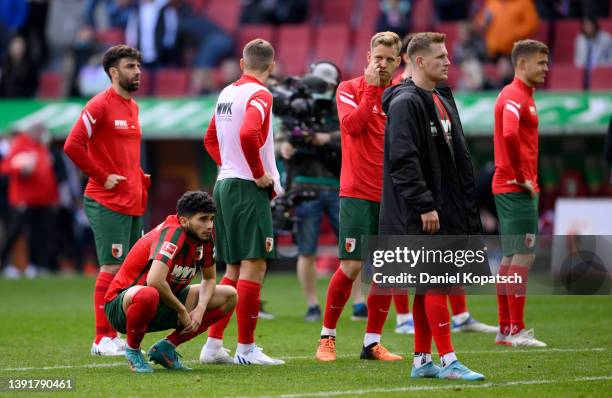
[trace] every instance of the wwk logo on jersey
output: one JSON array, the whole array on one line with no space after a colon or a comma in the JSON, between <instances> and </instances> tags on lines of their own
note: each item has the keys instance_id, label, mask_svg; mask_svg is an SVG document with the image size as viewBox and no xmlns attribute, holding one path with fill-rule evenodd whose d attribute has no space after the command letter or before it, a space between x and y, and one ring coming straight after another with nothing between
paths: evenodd
<instances>
[{"instance_id":1,"label":"wwk logo on jersey","mask_svg":"<svg viewBox=\"0 0 612 398\"><path fill-rule=\"evenodd\" d=\"M117 129L128 129L128 124L126 120L115 120L114 122L116 130Z\"/></svg>"},{"instance_id":2,"label":"wwk logo on jersey","mask_svg":"<svg viewBox=\"0 0 612 398\"><path fill-rule=\"evenodd\" d=\"M123 245L120 243L113 243L111 246L111 253L114 258L118 259L122 257L123 253Z\"/></svg>"},{"instance_id":3,"label":"wwk logo on jersey","mask_svg":"<svg viewBox=\"0 0 612 398\"><path fill-rule=\"evenodd\" d=\"M177 246L171 242L165 241L162 246L159 253L171 259L173 258L177 250Z\"/></svg>"},{"instance_id":4,"label":"wwk logo on jersey","mask_svg":"<svg viewBox=\"0 0 612 398\"><path fill-rule=\"evenodd\" d=\"M194 267L175 265L172 270L171 275L173 278L178 279L186 279L190 280L194 277L196 272L196 268Z\"/></svg>"},{"instance_id":5,"label":"wwk logo on jersey","mask_svg":"<svg viewBox=\"0 0 612 398\"><path fill-rule=\"evenodd\" d=\"M347 253L351 253L355 250L356 246L356 238L346 238L345 241L345 249Z\"/></svg>"}]
</instances>

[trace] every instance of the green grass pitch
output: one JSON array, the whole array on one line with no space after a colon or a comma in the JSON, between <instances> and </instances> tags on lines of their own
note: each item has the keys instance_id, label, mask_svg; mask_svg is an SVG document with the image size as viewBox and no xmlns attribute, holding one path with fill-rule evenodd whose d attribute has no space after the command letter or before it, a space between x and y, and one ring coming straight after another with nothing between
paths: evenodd
<instances>
[{"instance_id":1,"label":"green grass pitch","mask_svg":"<svg viewBox=\"0 0 612 398\"><path fill-rule=\"evenodd\" d=\"M492 334L453 334L453 343L460 359L471 368L485 374L487 381L475 383L435 380L413 380L409 378L413 337L394 334L395 314L390 312L383 336L383 343L392 351L405 355L407 360L391 363L359 360L365 322L350 322L348 306L338 326L338 360L333 363L317 363L314 358L321 323L304 323L305 304L295 275L271 274L266 280L263 296L269 310L277 315L277 320L260 320L256 331L257 341L269 355L286 359L286 365L276 367L200 365L197 360L205 335L178 348L183 358L195 370L185 373L170 372L156 365L154 374L146 375L131 374L123 358L92 357L89 352L93 330L92 297L93 279L57 278L10 281L0 279L0 378L72 378L75 383L75 392L40 392L29 394L0 391L0 396L101 397L233 397L237 396L302 397L346 396L475 397L612 397L612 296L580 297L528 297L526 316L528 327L535 327L537 337L550 345L546 349L513 348L494 346ZM496 301L494 296L476 296L467 298L472 315L478 319L493 324L496 320ZM226 334L225 347L235 350L236 341L235 317ZM146 349L165 333L146 335L142 346ZM323 303L327 280L320 280L319 293Z\"/></svg>"}]
</instances>

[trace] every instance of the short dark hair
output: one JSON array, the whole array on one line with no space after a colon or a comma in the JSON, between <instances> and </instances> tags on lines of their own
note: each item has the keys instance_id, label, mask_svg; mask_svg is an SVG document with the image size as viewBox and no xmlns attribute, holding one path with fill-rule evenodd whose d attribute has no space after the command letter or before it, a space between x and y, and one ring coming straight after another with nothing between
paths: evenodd
<instances>
[{"instance_id":1,"label":"short dark hair","mask_svg":"<svg viewBox=\"0 0 612 398\"><path fill-rule=\"evenodd\" d=\"M206 214L215 213L216 211L216 206L214 200L208 193L201 191L186 191L177 202L177 212L178 216L182 216L189 217L201 212Z\"/></svg>"},{"instance_id":2,"label":"short dark hair","mask_svg":"<svg viewBox=\"0 0 612 398\"><path fill-rule=\"evenodd\" d=\"M259 38L253 40L246 44L243 50L243 57L246 68L251 70L260 71L264 71L270 67L274 59L275 51L272 45L267 41Z\"/></svg>"},{"instance_id":3,"label":"short dark hair","mask_svg":"<svg viewBox=\"0 0 612 398\"><path fill-rule=\"evenodd\" d=\"M126 58L137 60L139 62L141 62L141 54L139 50L128 46L123 44L117 45L110 48L104 54L102 63L105 73L111 78L110 72L109 71L111 67L117 67L121 59Z\"/></svg>"},{"instance_id":4,"label":"short dark hair","mask_svg":"<svg viewBox=\"0 0 612 398\"><path fill-rule=\"evenodd\" d=\"M408 48L409 44L413 37L414 37L415 33L410 33L406 35L405 35L403 39L402 40L402 46L400 52L400 56L402 56L408 52Z\"/></svg>"},{"instance_id":5,"label":"short dark hair","mask_svg":"<svg viewBox=\"0 0 612 398\"><path fill-rule=\"evenodd\" d=\"M444 43L446 35L444 33L434 32L423 32L414 34L409 43L407 47L407 53L413 63L415 61L414 57L417 55L430 50L430 45L436 43Z\"/></svg>"},{"instance_id":6,"label":"short dark hair","mask_svg":"<svg viewBox=\"0 0 612 398\"><path fill-rule=\"evenodd\" d=\"M534 54L540 53L548 55L549 54L549 50L547 45L539 41L531 39L524 39L526 40L521 40L514 43L511 55L511 58L513 66L516 67L520 58L526 57L530 56Z\"/></svg>"}]
</instances>

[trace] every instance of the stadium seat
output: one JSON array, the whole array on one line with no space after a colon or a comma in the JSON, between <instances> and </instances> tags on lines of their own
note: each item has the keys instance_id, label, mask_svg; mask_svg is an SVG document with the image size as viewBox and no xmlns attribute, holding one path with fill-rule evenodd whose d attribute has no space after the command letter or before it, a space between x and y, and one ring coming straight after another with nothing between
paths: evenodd
<instances>
[{"instance_id":1,"label":"stadium seat","mask_svg":"<svg viewBox=\"0 0 612 398\"><path fill-rule=\"evenodd\" d=\"M611 34L612 34L612 18L606 18L604 19L599 19L598 21L600 26L600 30L606 31Z\"/></svg>"},{"instance_id":2,"label":"stadium seat","mask_svg":"<svg viewBox=\"0 0 612 398\"><path fill-rule=\"evenodd\" d=\"M209 18L227 32L233 35L236 31L239 23L241 8L240 0L209 0L208 4L206 7L206 16Z\"/></svg>"},{"instance_id":3,"label":"stadium seat","mask_svg":"<svg viewBox=\"0 0 612 398\"><path fill-rule=\"evenodd\" d=\"M310 25L285 25L278 28L278 60L285 75L301 75L304 73L310 47Z\"/></svg>"},{"instance_id":4,"label":"stadium seat","mask_svg":"<svg viewBox=\"0 0 612 398\"><path fill-rule=\"evenodd\" d=\"M48 99L52 99L61 98L63 95L63 89L64 79L62 74L58 72L50 71L46 71L41 74L39 82L38 93L38 97Z\"/></svg>"},{"instance_id":5,"label":"stadium seat","mask_svg":"<svg viewBox=\"0 0 612 398\"><path fill-rule=\"evenodd\" d=\"M546 44L550 43L549 42L549 29L550 25L549 22L541 20L538 26L537 30L530 38L540 41Z\"/></svg>"},{"instance_id":6,"label":"stadium seat","mask_svg":"<svg viewBox=\"0 0 612 398\"><path fill-rule=\"evenodd\" d=\"M440 23L435 26L434 31L446 34L445 43L447 49L449 53L449 57L452 61L453 57L453 52L454 44L458 37L458 24L455 22L443 22L445 23Z\"/></svg>"},{"instance_id":7,"label":"stadium seat","mask_svg":"<svg viewBox=\"0 0 612 398\"><path fill-rule=\"evenodd\" d=\"M321 11L321 21L324 23L341 23L349 25L351 22L357 2L354 0L335 0L331 1L323 1Z\"/></svg>"},{"instance_id":8,"label":"stadium seat","mask_svg":"<svg viewBox=\"0 0 612 398\"><path fill-rule=\"evenodd\" d=\"M270 25L259 25L256 24L252 25L245 25L241 27L238 33L238 42L237 51L240 57L245 44L252 40L256 38L260 38L269 41L275 47L274 36L274 28Z\"/></svg>"},{"instance_id":9,"label":"stadium seat","mask_svg":"<svg viewBox=\"0 0 612 398\"><path fill-rule=\"evenodd\" d=\"M608 67L606 68L596 68L592 70L591 78L590 83L590 90L612 90L612 67Z\"/></svg>"},{"instance_id":10,"label":"stadium seat","mask_svg":"<svg viewBox=\"0 0 612 398\"><path fill-rule=\"evenodd\" d=\"M557 64L562 63L572 63L574 54L575 39L580 30L580 21L576 19L569 19L565 20L558 20L554 28L555 35L554 38L554 45L552 53L552 61Z\"/></svg>"},{"instance_id":11,"label":"stadium seat","mask_svg":"<svg viewBox=\"0 0 612 398\"><path fill-rule=\"evenodd\" d=\"M429 0L414 0L413 5L411 19L411 32L423 32L430 31L432 27L434 18L434 8L433 1Z\"/></svg>"},{"instance_id":12,"label":"stadium seat","mask_svg":"<svg viewBox=\"0 0 612 398\"><path fill-rule=\"evenodd\" d=\"M357 29L354 36L354 44L351 46L354 50L350 58L351 60L349 69L347 69L347 73L343 73L342 79L346 80L361 76L367 64L366 55L370 50L370 41L375 32L375 28L373 23L370 28Z\"/></svg>"},{"instance_id":13,"label":"stadium seat","mask_svg":"<svg viewBox=\"0 0 612 398\"><path fill-rule=\"evenodd\" d=\"M184 96L188 93L189 79L189 72L185 69L161 69L155 73L155 88L154 92L155 96L168 97L177 97Z\"/></svg>"},{"instance_id":14,"label":"stadium seat","mask_svg":"<svg viewBox=\"0 0 612 398\"><path fill-rule=\"evenodd\" d=\"M564 64L555 63L555 64L551 66L548 78L548 88L552 90L583 90L583 85L584 74L583 69L575 67L572 63Z\"/></svg>"},{"instance_id":15,"label":"stadium seat","mask_svg":"<svg viewBox=\"0 0 612 398\"><path fill-rule=\"evenodd\" d=\"M327 60L333 62L343 71L347 61L349 41L349 29L347 25L333 24L331 25L321 25L316 31L315 53L314 54L313 61Z\"/></svg>"},{"instance_id":16,"label":"stadium seat","mask_svg":"<svg viewBox=\"0 0 612 398\"><path fill-rule=\"evenodd\" d=\"M374 29L376 23L378 19L380 12L380 8L378 0L363 0L360 12L357 19L355 17L356 25L360 30L365 26L369 29Z\"/></svg>"},{"instance_id":17,"label":"stadium seat","mask_svg":"<svg viewBox=\"0 0 612 398\"><path fill-rule=\"evenodd\" d=\"M100 44L106 47L110 47L119 44L125 43L125 35L123 29L118 28L116 29L100 30L96 31L96 38Z\"/></svg>"}]
</instances>

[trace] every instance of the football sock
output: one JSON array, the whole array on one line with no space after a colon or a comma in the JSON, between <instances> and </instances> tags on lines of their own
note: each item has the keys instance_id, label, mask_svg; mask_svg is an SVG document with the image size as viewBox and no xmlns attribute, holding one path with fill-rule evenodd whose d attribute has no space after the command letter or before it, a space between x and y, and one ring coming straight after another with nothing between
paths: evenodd
<instances>
[{"instance_id":1,"label":"football sock","mask_svg":"<svg viewBox=\"0 0 612 398\"><path fill-rule=\"evenodd\" d=\"M507 293L507 287L505 283L500 282L496 284L497 295L498 309L498 320L500 332L505 335L509 335L511 322L509 304L509 297ZM508 265L500 265L498 273L501 276L507 276L510 266Z\"/></svg>"},{"instance_id":2,"label":"football sock","mask_svg":"<svg viewBox=\"0 0 612 398\"><path fill-rule=\"evenodd\" d=\"M328 329L336 329L337 322L346 303L351 293L353 281L345 275L340 266L338 267L331 279L328 289L324 315L323 326Z\"/></svg>"},{"instance_id":3,"label":"football sock","mask_svg":"<svg viewBox=\"0 0 612 398\"><path fill-rule=\"evenodd\" d=\"M409 307L409 295L407 291L400 291L398 292L394 292L393 296L393 300L396 310L396 314L407 314L410 312Z\"/></svg>"},{"instance_id":4,"label":"football sock","mask_svg":"<svg viewBox=\"0 0 612 398\"><path fill-rule=\"evenodd\" d=\"M211 326L208 335L209 339L212 338L217 339L222 341L224 332L233 314L234 310L229 312L222 318L217 322ZM226 277L223 277L219 284L222 285L228 285L236 288L237 284L237 281L234 281Z\"/></svg>"},{"instance_id":5,"label":"football sock","mask_svg":"<svg viewBox=\"0 0 612 398\"><path fill-rule=\"evenodd\" d=\"M415 352L424 353L431 353L431 348L432 336L425 310L425 295L415 295L413 301L413 313L415 333L414 336L414 348Z\"/></svg>"},{"instance_id":6,"label":"football sock","mask_svg":"<svg viewBox=\"0 0 612 398\"><path fill-rule=\"evenodd\" d=\"M240 354L241 355L246 355L255 345L254 343L246 344L238 343L237 346L236 353Z\"/></svg>"},{"instance_id":7,"label":"football sock","mask_svg":"<svg viewBox=\"0 0 612 398\"><path fill-rule=\"evenodd\" d=\"M215 350L219 349L223 347L223 340L211 337L208 337L208 338L205 345L206 349L211 350Z\"/></svg>"},{"instance_id":8,"label":"football sock","mask_svg":"<svg viewBox=\"0 0 612 398\"><path fill-rule=\"evenodd\" d=\"M418 369L423 366L430 362L432 362L432 357L430 353L426 353L416 352L414 354L413 363L416 369Z\"/></svg>"},{"instance_id":9,"label":"football sock","mask_svg":"<svg viewBox=\"0 0 612 398\"><path fill-rule=\"evenodd\" d=\"M451 364L455 361L457 360L456 354L454 352L450 352L440 356L442 366L445 367Z\"/></svg>"},{"instance_id":10,"label":"football sock","mask_svg":"<svg viewBox=\"0 0 612 398\"><path fill-rule=\"evenodd\" d=\"M512 333L513 335L525 328L524 319L524 310L526 298L526 290L529 268L524 266L511 265L509 271L509 275L516 275L521 277L522 282L513 285L509 290L508 300L510 313Z\"/></svg>"},{"instance_id":11,"label":"football sock","mask_svg":"<svg viewBox=\"0 0 612 398\"><path fill-rule=\"evenodd\" d=\"M398 313L396 316L396 321L397 325L398 325L402 324L411 320L413 320L413 316L412 313Z\"/></svg>"},{"instance_id":12,"label":"football sock","mask_svg":"<svg viewBox=\"0 0 612 398\"><path fill-rule=\"evenodd\" d=\"M452 295L449 295L449 299L451 307L452 314L456 315L468 312L466 298L463 288L460 295L458 291L454 291Z\"/></svg>"},{"instance_id":13,"label":"football sock","mask_svg":"<svg viewBox=\"0 0 612 398\"><path fill-rule=\"evenodd\" d=\"M331 329L324 327L322 327L321 333L321 337L336 337L336 329Z\"/></svg>"},{"instance_id":14,"label":"football sock","mask_svg":"<svg viewBox=\"0 0 612 398\"><path fill-rule=\"evenodd\" d=\"M470 317L470 313L468 312L462 312L464 313L459 313L455 315L452 315L452 319L455 324L461 324L468 320Z\"/></svg>"},{"instance_id":15,"label":"football sock","mask_svg":"<svg viewBox=\"0 0 612 398\"><path fill-rule=\"evenodd\" d=\"M133 295L132 301L126 312L126 324L127 346L133 349L138 349L147 329L149 323L155 316L159 301L159 293L155 288L146 286L142 288Z\"/></svg>"},{"instance_id":16,"label":"football sock","mask_svg":"<svg viewBox=\"0 0 612 398\"><path fill-rule=\"evenodd\" d=\"M430 329L438 351L442 355L446 353L454 351L452 345L451 339L450 316L448 309L447 300L447 295L432 293L428 292L425 296L425 309Z\"/></svg>"},{"instance_id":17,"label":"football sock","mask_svg":"<svg viewBox=\"0 0 612 398\"><path fill-rule=\"evenodd\" d=\"M368 315L366 327L366 333L381 335L391 304L392 297L393 296L387 293L391 293L374 285L371 285L367 301L368 311Z\"/></svg>"},{"instance_id":18,"label":"football sock","mask_svg":"<svg viewBox=\"0 0 612 398\"><path fill-rule=\"evenodd\" d=\"M367 347L371 345L376 343L380 343L381 338L381 334L371 333L366 333L364 337L364 344L363 342L364 347Z\"/></svg>"},{"instance_id":19,"label":"football sock","mask_svg":"<svg viewBox=\"0 0 612 398\"><path fill-rule=\"evenodd\" d=\"M206 311L203 315L201 323L198 329L194 332L187 334L181 333L181 330L176 330L167 336L167 340L176 346L178 346L183 343L192 339L207 330L209 326L225 316L226 315L223 309L221 307Z\"/></svg>"},{"instance_id":20,"label":"football sock","mask_svg":"<svg viewBox=\"0 0 612 398\"><path fill-rule=\"evenodd\" d=\"M236 308L238 331L238 343L243 344L250 344L255 342L254 333L256 327L260 305L260 298L261 284L248 280L240 279L237 284L238 300Z\"/></svg>"},{"instance_id":21,"label":"football sock","mask_svg":"<svg viewBox=\"0 0 612 398\"><path fill-rule=\"evenodd\" d=\"M113 338L117 336L116 332L110 324L107 318L104 307L105 303L105 295L115 275L113 274L100 271L97 276L94 289L94 303L95 325L96 331L95 342L97 345L102 337L108 337Z\"/></svg>"}]
</instances>

